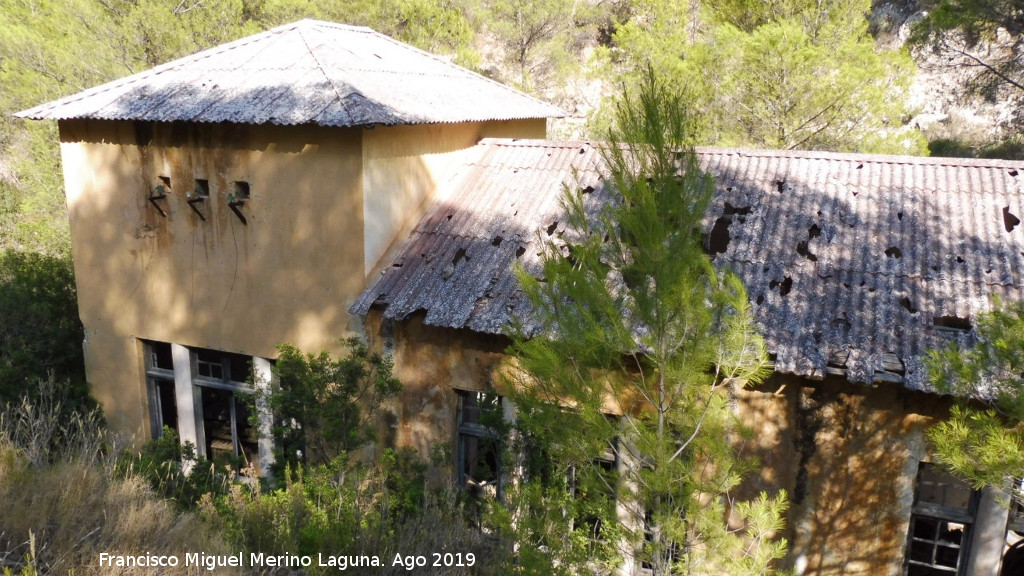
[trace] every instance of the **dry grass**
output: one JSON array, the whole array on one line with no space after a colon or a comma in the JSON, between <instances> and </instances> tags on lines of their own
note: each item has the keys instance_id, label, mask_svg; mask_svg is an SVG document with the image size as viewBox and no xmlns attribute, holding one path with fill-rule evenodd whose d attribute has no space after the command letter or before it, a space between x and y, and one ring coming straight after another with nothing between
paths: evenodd
<instances>
[{"instance_id":1,"label":"dry grass","mask_svg":"<svg viewBox=\"0 0 1024 576\"><path fill-rule=\"evenodd\" d=\"M7 566L13 573L53 575L73 574L77 576L210 573L202 567L184 567L186 552L231 553L226 544L209 531L195 515L182 513L153 493L144 480L136 477L122 478L114 473L114 456L118 451L118 442L107 435L96 417L61 414L58 403L39 406L18 406L0 412L0 512L0 566ZM99 553L124 554L178 555L180 568L120 567L99 567ZM233 574L231 570L219 568L217 574Z\"/></svg>"}]
</instances>

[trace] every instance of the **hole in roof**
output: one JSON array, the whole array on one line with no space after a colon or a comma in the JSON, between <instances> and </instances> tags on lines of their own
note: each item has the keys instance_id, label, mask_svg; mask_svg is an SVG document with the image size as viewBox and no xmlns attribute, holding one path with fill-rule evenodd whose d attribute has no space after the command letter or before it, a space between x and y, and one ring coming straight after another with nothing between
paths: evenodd
<instances>
[{"instance_id":1,"label":"hole in roof","mask_svg":"<svg viewBox=\"0 0 1024 576\"><path fill-rule=\"evenodd\" d=\"M885 250L885 255L890 258L894 258L898 259L902 257L902 252L899 248L895 246L891 246Z\"/></svg>"},{"instance_id":2,"label":"hole in roof","mask_svg":"<svg viewBox=\"0 0 1024 576\"><path fill-rule=\"evenodd\" d=\"M808 230L808 239L813 239L821 236L821 228L816 224L812 224Z\"/></svg>"},{"instance_id":3,"label":"hole in roof","mask_svg":"<svg viewBox=\"0 0 1024 576\"><path fill-rule=\"evenodd\" d=\"M1007 232L1012 232L1015 227L1021 223L1020 219L1009 211L1009 206L1005 206L1002 211L1003 215L1003 220L1004 226Z\"/></svg>"},{"instance_id":4,"label":"hole in roof","mask_svg":"<svg viewBox=\"0 0 1024 576\"><path fill-rule=\"evenodd\" d=\"M844 282L841 284L847 289L848 289L852 286L848 283Z\"/></svg>"},{"instance_id":5,"label":"hole in roof","mask_svg":"<svg viewBox=\"0 0 1024 576\"><path fill-rule=\"evenodd\" d=\"M547 227L546 232L548 236L552 235L556 229L558 225L558 221L554 221Z\"/></svg>"},{"instance_id":6,"label":"hole in roof","mask_svg":"<svg viewBox=\"0 0 1024 576\"><path fill-rule=\"evenodd\" d=\"M403 267L403 263L401 262L394 262L392 265L393 268L399 268Z\"/></svg>"},{"instance_id":7,"label":"hole in roof","mask_svg":"<svg viewBox=\"0 0 1024 576\"><path fill-rule=\"evenodd\" d=\"M756 304L759 305L763 304L764 300L764 294L762 293L758 295L756 299Z\"/></svg>"},{"instance_id":8,"label":"hole in roof","mask_svg":"<svg viewBox=\"0 0 1024 576\"><path fill-rule=\"evenodd\" d=\"M902 211L898 211L900 212L897 212L897 219L900 221L902 221L904 214Z\"/></svg>"},{"instance_id":9,"label":"hole in roof","mask_svg":"<svg viewBox=\"0 0 1024 576\"><path fill-rule=\"evenodd\" d=\"M912 314L917 314L918 310L907 296L900 299L900 305L905 309Z\"/></svg>"},{"instance_id":10,"label":"hole in roof","mask_svg":"<svg viewBox=\"0 0 1024 576\"><path fill-rule=\"evenodd\" d=\"M768 285L773 289L778 287L780 296L785 296L791 291L793 282L791 277L785 276L782 282L773 281Z\"/></svg>"},{"instance_id":11,"label":"hole in roof","mask_svg":"<svg viewBox=\"0 0 1024 576\"><path fill-rule=\"evenodd\" d=\"M727 192L731 192L735 189L734 188L733 186L730 186L726 187L726 189Z\"/></svg>"},{"instance_id":12,"label":"hole in roof","mask_svg":"<svg viewBox=\"0 0 1024 576\"><path fill-rule=\"evenodd\" d=\"M521 246L519 246L516 251L515 255L517 259L521 257L525 252L526 251L525 247Z\"/></svg>"},{"instance_id":13,"label":"hole in roof","mask_svg":"<svg viewBox=\"0 0 1024 576\"><path fill-rule=\"evenodd\" d=\"M863 163L859 163L856 169L863 169L864 165Z\"/></svg>"},{"instance_id":14,"label":"hole in roof","mask_svg":"<svg viewBox=\"0 0 1024 576\"><path fill-rule=\"evenodd\" d=\"M937 272L938 272L940 268L939 267L938 265L931 265L930 267L932 271Z\"/></svg>"},{"instance_id":15,"label":"hole in roof","mask_svg":"<svg viewBox=\"0 0 1024 576\"><path fill-rule=\"evenodd\" d=\"M779 180L775 181L775 186L778 193L783 193L785 189L786 181L784 180Z\"/></svg>"},{"instance_id":16,"label":"hole in roof","mask_svg":"<svg viewBox=\"0 0 1024 576\"><path fill-rule=\"evenodd\" d=\"M589 194L593 192L595 187L591 186L586 186L580 191L584 194Z\"/></svg>"},{"instance_id":17,"label":"hole in roof","mask_svg":"<svg viewBox=\"0 0 1024 576\"><path fill-rule=\"evenodd\" d=\"M816 255L810 252L808 248L808 241L800 241L797 245L796 250L798 254L804 257L813 262L817 261Z\"/></svg>"},{"instance_id":18,"label":"hole in roof","mask_svg":"<svg viewBox=\"0 0 1024 576\"><path fill-rule=\"evenodd\" d=\"M448 214L450 215L447 215L446 219L450 221L453 217L453 214Z\"/></svg>"},{"instance_id":19,"label":"hole in roof","mask_svg":"<svg viewBox=\"0 0 1024 576\"><path fill-rule=\"evenodd\" d=\"M164 187L166 192L169 192L171 188L171 178L167 176L158 176L159 180Z\"/></svg>"},{"instance_id":20,"label":"hole in roof","mask_svg":"<svg viewBox=\"0 0 1024 576\"><path fill-rule=\"evenodd\" d=\"M972 325L969 319L953 315L951 316L945 315L943 316L937 316L933 318L933 325L937 327L953 329L965 331L971 331Z\"/></svg>"},{"instance_id":21,"label":"hole in roof","mask_svg":"<svg viewBox=\"0 0 1024 576\"><path fill-rule=\"evenodd\" d=\"M584 147L581 147L579 151L579 154L585 154L586 150Z\"/></svg>"},{"instance_id":22,"label":"hole in roof","mask_svg":"<svg viewBox=\"0 0 1024 576\"><path fill-rule=\"evenodd\" d=\"M965 263L965 259L959 256L956 257L956 262L961 264L964 263Z\"/></svg>"},{"instance_id":23,"label":"hole in roof","mask_svg":"<svg viewBox=\"0 0 1024 576\"><path fill-rule=\"evenodd\" d=\"M466 256L466 252L465 248L460 247L457 251L453 258L451 262L453 266L456 266L463 261L468 261L470 257Z\"/></svg>"},{"instance_id":24,"label":"hole in roof","mask_svg":"<svg viewBox=\"0 0 1024 576\"><path fill-rule=\"evenodd\" d=\"M749 215L751 210L751 206L734 206L728 202L724 203L723 215L728 216L734 215L743 216ZM740 218L741 223L744 218Z\"/></svg>"},{"instance_id":25,"label":"hole in roof","mask_svg":"<svg viewBox=\"0 0 1024 576\"><path fill-rule=\"evenodd\" d=\"M1012 169L1008 171L1009 176L1014 177L1018 176L1018 171L1014 169Z\"/></svg>"},{"instance_id":26,"label":"hole in roof","mask_svg":"<svg viewBox=\"0 0 1024 576\"><path fill-rule=\"evenodd\" d=\"M730 237L728 228L732 221L731 217L723 216L717 219L705 243L708 254L712 256L723 253L727 250L730 241Z\"/></svg>"},{"instance_id":27,"label":"hole in roof","mask_svg":"<svg viewBox=\"0 0 1024 576\"><path fill-rule=\"evenodd\" d=\"M498 235L492 240L491 245L496 247L500 245L503 240L502 236Z\"/></svg>"}]
</instances>

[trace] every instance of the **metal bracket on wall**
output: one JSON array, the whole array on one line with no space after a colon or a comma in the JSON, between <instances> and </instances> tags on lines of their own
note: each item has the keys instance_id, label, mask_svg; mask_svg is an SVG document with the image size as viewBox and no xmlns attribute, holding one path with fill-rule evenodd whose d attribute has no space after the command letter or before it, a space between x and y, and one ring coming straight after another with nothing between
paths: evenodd
<instances>
[{"instance_id":1,"label":"metal bracket on wall","mask_svg":"<svg viewBox=\"0 0 1024 576\"><path fill-rule=\"evenodd\" d=\"M165 187L163 185L159 185L152 189L148 198L149 203L151 203L161 216L166 218L167 216L166 212L162 209L156 201L158 200L165 199L167 196Z\"/></svg>"},{"instance_id":2,"label":"metal bracket on wall","mask_svg":"<svg viewBox=\"0 0 1024 576\"><path fill-rule=\"evenodd\" d=\"M229 207L239 219L243 225L247 225L247 220L243 213L238 209L245 205L245 200L236 200L233 195L229 194L228 197L228 205Z\"/></svg>"},{"instance_id":3,"label":"metal bracket on wall","mask_svg":"<svg viewBox=\"0 0 1024 576\"><path fill-rule=\"evenodd\" d=\"M202 212L194 205L197 203L201 203L206 199L203 197L194 197L188 199L187 202L189 206L201 219L201 220L206 221L206 219Z\"/></svg>"}]
</instances>

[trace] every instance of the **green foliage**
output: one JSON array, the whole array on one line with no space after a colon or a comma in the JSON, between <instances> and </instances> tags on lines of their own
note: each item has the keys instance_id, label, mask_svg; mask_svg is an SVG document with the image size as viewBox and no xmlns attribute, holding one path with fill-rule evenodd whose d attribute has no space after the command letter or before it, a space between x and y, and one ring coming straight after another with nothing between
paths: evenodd
<instances>
[{"instance_id":1,"label":"green foliage","mask_svg":"<svg viewBox=\"0 0 1024 576\"><path fill-rule=\"evenodd\" d=\"M637 86L648 64L668 83L685 87L687 108L699 122L694 125L694 139L703 144L773 148L923 154L926 145L919 134L901 125L909 115L903 103L915 67L907 51L879 52L867 32L869 1L849 0L822 3L805 0L782 0L764 3L740 0L720 2L696 11L684 0L649 0L636 3L637 10L613 34L617 49L605 52L619 79L628 86Z\"/></svg>"},{"instance_id":2,"label":"green foliage","mask_svg":"<svg viewBox=\"0 0 1024 576\"><path fill-rule=\"evenodd\" d=\"M49 380L62 383L63 408L71 411L92 406L85 384L82 344L83 331L78 315L74 278L69 255L54 256L9 250L0 252L0 332L0 405L15 401L24 395L33 401L39 398L38 382Z\"/></svg>"},{"instance_id":3,"label":"green foliage","mask_svg":"<svg viewBox=\"0 0 1024 576\"><path fill-rule=\"evenodd\" d=\"M930 352L927 363L929 380L939 391L956 395L958 401L949 418L929 430L928 437L933 446L937 460L951 472L978 487L989 485L1008 490L1013 478L1019 477L1024 467L1024 382L1024 302L1001 303L997 301L994 311L979 317L977 326L978 340L974 346L964 349L951 345L945 349ZM980 410L977 402L985 405Z\"/></svg>"},{"instance_id":4,"label":"green foliage","mask_svg":"<svg viewBox=\"0 0 1024 576\"><path fill-rule=\"evenodd\" d=\"M337 360L325 351L315 354L304 354L293 346L285 344L278 347L279 356L274 368L275 382L267 391L257 393L257 404L263 402L274 418L271 434L275 444L275 471L280 471L287 465L294 467L302 463L325 464L340 454L359 447L374 439L371 421L381 404L401 392L402 384L392 373L393 364L391 358L370 352L365 344L355 337L343 341L348 346L348 355ZM258 420L258 413L254 410L253 418Z\"/></svg>"},{"instance_id":5,"label":"green foliage","mask_svg":"<svg viewBox=\"0 0 1024 576\"><path fill-rule=\"evenodd\" d=\"M604 151L610 201L595 207L591 191L567 192L563 204L568 218L564 244L550 244L544 248L542 280L521 271L519 279L543 326L540 336L516 338L512 350L525 373L511 384L523 427L557 465L560 475L571 469L592 471L581 489L601 503L600 486L629 513L606 507L596 520L633 548L638 560L649 563L658 575L672 572L765 574L785 549L785 543L750 547L742 534L728 529L724 504L747 468L734 454L732 444L740 430L728 406L732 388L744 382L758 382L768 373L764 341L753 330L744 285L732 272L716 270L701 248L700 223L714 188L712 179L700 171L693 151L681 147L690 138L684 95L669 88L649 70L637 95L628 91L616 107L616 123ZM592 547L587 540L554 547L565 555L550 562L571 571L596 562L613 565L620 559L621 547ZM766 534L777 528L785 496L752 502L741 520ZM516 514L556 519L567 488L531 497L528 489ZM603 454L613 454L622 476L610 478L593 470ZM544 542L551 537L528 529L537 523L524 523L519 539ZM562 527L579 514L563 512ZM622 411L621 418L609 418L608 411Z\"/></svg>"},{"instance_id":6,"label":"green foliage","mask_svg":"<svg viewBox=\"0 0 1024 576\"><path fill-rule=\"evenodd\" d=\"M579 49L581 29L585 29L591 12L585 4L575 0L498 0L487 3L485 14L487 31L496 41L501 50L503 65L514 74L509 79L516 87L527 92L536 93L544 89L550 90L556 88L579 66Z\"/></svg>"},{"instance_id":7,"label":"green foliage","mask_svg":"<svg viewBox=\"0 0 1024 576\"><path fill-rule=\"evenodd\" d=\"M939 0L914 27L911 40L916 45L928 48L944 56L954 64L969 72L968 83L982 89L998 86L1008 86L1016 90L1024 90L1024 67L1020 58L1024 43L1024 0ZM982 46L983 43L997 41L1000 31L1008 37L996 46Z\"/></svg>"},{"instance_id":8,"label":"green foliage","mask_svg":"<svg viewBox=\"0 0 1024 576\"><path fill-rule=\"evenodd\" d=\"M227 466L219 466L196 455L195 447L189 443L182 445L176 431L165 427L162 436L144 445L140 451L128 450L123 453L117 463L117 471L125 478L140 478L146 480L154 491L165 499L174 503L182 510L194 510L205 495L225 495L230 489L235 478L234 468Z\"/></svg>"},{"instance_id":9,"label":"green foliage","mask_svg":"<svg viewBox=\"0 0 1024 576\"><path fill-rule=\"evenodd\" d=\"M221 537L204 526L195 515L181 512L152 492L141 477L123 474L116 465L125 440L105 432L99 412L67 414L55 396L45 394L35 403L24 402L0 409L0 513L0 548L5 559L5 572L25 576L36 574L72 574L88 576L111 574L111 568L97 566L100 552L165 555L200 549L213 555L232 552ZM230 568L217 570L228 575L238 573ZM24 559L12 567L10 560ZM166 571L168 575L186 572Z\"/></svg>"}]
</instances>

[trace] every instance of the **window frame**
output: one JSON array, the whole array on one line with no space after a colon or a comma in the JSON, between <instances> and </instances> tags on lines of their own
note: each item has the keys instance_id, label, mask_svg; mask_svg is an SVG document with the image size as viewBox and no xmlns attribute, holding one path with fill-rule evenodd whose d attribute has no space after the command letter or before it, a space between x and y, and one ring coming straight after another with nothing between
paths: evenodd
<instances>
[{"instance_id":1,"label":"window frame","mask_svg":"<svg viewBox=\"0 0 1024 576\"><path fill-rule=\"evenodd\" d=\"M249 440L251 457L246 457L243 447L244 441L242 435L245 424L239 421L238 394L255 395L255 389L246 381L251 373L253 358L244 355L211 349L190 347L191 382L193 393L193 402L196 425L197 444L196 449L197 455L210 460L214 459L207 446L212 443L207 438L207 420L204 408L204 388L228 393L228 430L231 437L232 455L235 459L243 457L248 461L248 465L259 465L259 439ZM249 369L244 380L235 380L231 369L233 356L248 358ZM203 365L216 366L220 371L221 377L200 374ZM200 359L200 355L219 355L218 362ZM253 428L250 423L247 428Z\"/></svg>"},{"instance_id":2,"label":"window frame","mask_svg":"<svg viewBox=\"0 0 1024 576\"><path fill-rule=\"evenodd\" d=\"M504 398L493 391L480 391L456 390L458 397L456 417L456 454L455 461L456 483L459 488L467 491L471 488L481 491L481 497L490 484L486 481L471 487L468 483L470 479L466 473L467 461L467 452L464 440L473 439L494 442L495 458L494 482L496 499L501 502L504 496L503 483L503 442L501 430L481 423L481 416L486 412L493 412L504 422ZM479 412L475 422L466 422L467 399L472 396L477 398L477 408ZM492 409L484 408L479 398L493 397L496 401L496 406Z\"/></svg>"},{"instance_id":3,"label":"window frame","mask_svg":"<svg viewBox=\"0 0 1024 576\"><path fill-rule=\"evenodd\" d=\"M931 574L939 573L951 576L966 576L967 567L971 552L971 543L981 497L981 491L973 489L970 485L946 473L930 462L920 462L915 480L914 500L906 537L903 576L912 576L912 569L917 567ZM970 491L966 508L947 506L934 502L920 501L923 477L927 474L934 475L933 485L944 481L956 489ZM951 524L962 526L960 540L958 544L941 540L943 527ZM953 549L957 550L957 559L955 568L939 563L937 557L940 548ZM916 528L918 521L935 522L934 535L930 538L920 537ZM913 555L915 544L926 546L930 546L930 561L914 560Z\"/></svg>"},{"instance_id":4,"label":"window frame","mask_svg":"<svg viewBox=\"0 0 1024 576\"><path fill-rule=\"evenodd\" d=\"M164 401L160 392L161 382L170 384L171 392L171 397L176 399L175 377L173 367L173 358L171 358L171 368L158 366L156 346L167 346L170 354L170 344L163 342L143 340L143 358L149 408L149 413L151 436L154 440L163 436L163 429L166 424L164 416L165 412ZM173 409L175 421L172 429L177 430L178 410L176 400Z\"/></svg>"}]
</instances>

